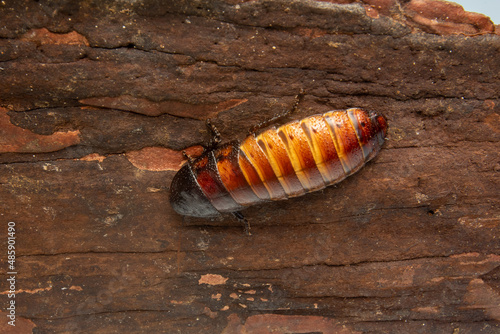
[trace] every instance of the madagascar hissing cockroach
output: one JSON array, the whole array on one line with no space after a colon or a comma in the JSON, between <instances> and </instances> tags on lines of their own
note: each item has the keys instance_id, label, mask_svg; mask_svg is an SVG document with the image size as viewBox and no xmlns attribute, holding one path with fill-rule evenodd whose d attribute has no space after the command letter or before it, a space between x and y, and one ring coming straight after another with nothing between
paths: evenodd
<instances>
[{"instance_id":1,"label":"madagascar hissing cockroach","mask_svg":"<svg viewBox=\"0 0 500 334\"><path fill-rule=\"evenodd\" d=\"M338 182L357 171L377 154L383 145L387 130L387 123L384 115L353 108L346 110L328 112L324 114L310 116L303 119L287 123L277 128L273 127L257 135L251 134L242 142L234 141L208 149L200 156L189 161L175 175L171 185L170 202L175 211L183 215L199 217L212 217L220 215L220 212L232 212L239 220L244 220L239 211L251 205L268 200L280 200L298 196L321 189Z\"/></svg>"}]
</instances>

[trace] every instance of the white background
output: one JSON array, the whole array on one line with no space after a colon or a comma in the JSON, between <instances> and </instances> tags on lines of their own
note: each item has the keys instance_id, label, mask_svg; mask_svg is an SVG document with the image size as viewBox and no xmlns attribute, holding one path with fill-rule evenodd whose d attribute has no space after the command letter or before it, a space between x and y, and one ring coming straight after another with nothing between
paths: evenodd
<instances>
[{"instance_id":1,"label":"white background","mask_svg":"<svg viewBox=\"0 0 500 334\"><path fill-rule=\"evenodd\" d=\"M466 11L481 13L486 15L490 17L494 24L500 24L500 0L452 0L449 2L454 2L461 5Z\"/></svg>"}]
</instances>

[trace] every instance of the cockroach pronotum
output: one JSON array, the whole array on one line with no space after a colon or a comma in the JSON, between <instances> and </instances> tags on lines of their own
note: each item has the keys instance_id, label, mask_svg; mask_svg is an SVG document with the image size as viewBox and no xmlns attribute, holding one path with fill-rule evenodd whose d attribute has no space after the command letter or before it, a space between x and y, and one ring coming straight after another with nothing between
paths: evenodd
<instances>
[{"instance_id":1,"label":"cockroach pronotum","mask_svg":"<svg viewBox=\"0 0 500 334\"><path fill-rule=\"evenodd\" d=\"M329 112L286 123L278 128L273 127L257 135L251 134L242 142L234 141L207 149L204 153L195 159L190 159L175 175L171 185L170 202L175 211L183 215L199 217L217 217L222 212L232 212L239 220L244 222L248 232L248 224L239 211L251 205L270 200L281 200L298 196L327 187L340 181L357 171L379 152L384 142L387 130L387 123L384 115L353 108L346 110Z\"/></svg>"}]
</instances>

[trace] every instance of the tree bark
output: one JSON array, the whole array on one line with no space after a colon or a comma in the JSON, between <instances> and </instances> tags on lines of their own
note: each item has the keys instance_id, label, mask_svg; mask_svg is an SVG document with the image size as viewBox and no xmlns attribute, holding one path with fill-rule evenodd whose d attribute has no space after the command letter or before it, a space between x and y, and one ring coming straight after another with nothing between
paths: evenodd
<instances>
[{"instance_id":1,"label":"tree bark","mask_svg":"<svg viewBox=\"0 0 500 334\"><path fill-rule=\"evenodd\" d=\"M496 333L500 330L500 153L500 37L486 16L467 12L452 3L431 0L243 1L234 0L200 1L26 1L0 3L0 201L2 282L0 331L7 333L432 333ZM215 219L181 217L168 204L170 182L183 162L182 149L195 156L209 137L204 121L210 117L226 141L244 138L251 126L291 109L300 91L305 92L297 110L279 121L284 122L335 109L357 107L382 112L389 121L388 139L378 157L340 184L297 198L250 207L243 212L252 226L252 236L245 235L242 226L228 215ZM11 285L3 283L15 276L15 327L8 324ZM11 268L8 261L8 225L15 227L15 264Z\"/></svg>"}]
</instances>

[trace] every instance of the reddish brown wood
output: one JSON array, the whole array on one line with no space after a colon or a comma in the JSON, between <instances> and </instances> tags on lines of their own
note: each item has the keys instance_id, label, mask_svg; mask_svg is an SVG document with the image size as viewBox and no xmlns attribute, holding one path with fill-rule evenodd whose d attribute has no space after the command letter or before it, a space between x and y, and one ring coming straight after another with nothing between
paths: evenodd
<instances>
[{"instance_id":1,"label":"reddish brown wood","mask_svg":"<svg viewBox=\"0 0 500 334\"><path fill-rule=\"evenodd\" d=\"M0 2L0 272L2 276L0 332L9 333L292 333L497 333L500 329L500 195L500 126L500 38L492 22L483 15L467 13L454 4L429 0L255 1L222 0L212 1L19 1ZM212 220L180 217L168 205L169 184L182 162L182 149L194 154L208 137L203 120L210 116L225 140L243 139L250 127L292 107L300 90L306 93L297 110L282 122L332 110L354 107L383 112L389 123L388 141L378 156L355 175L334 187L291 200L254 206L244 212L252 227L252 236L246 236L240 224L229 216ZM6 224L10 221L16 222L16 328L6 325L8 301Z\"/></svg>"}]
</instances>

